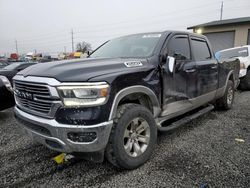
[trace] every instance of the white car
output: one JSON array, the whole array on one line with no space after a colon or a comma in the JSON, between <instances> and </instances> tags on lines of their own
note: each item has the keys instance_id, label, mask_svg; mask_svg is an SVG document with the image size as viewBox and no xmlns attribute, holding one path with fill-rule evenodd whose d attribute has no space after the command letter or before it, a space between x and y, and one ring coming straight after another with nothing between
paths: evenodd
<instances>
[{"instance_id":1,"label":"white car","mask_svg":"<svg viewBox=\"0 0 250 188\"><path fill-rule=\"evenodd\" d=\"M246 90L250 90L250 45L248 45L244 46L238 47L222 50L216 53L216 57L222 60L222 59L229 58L238 58L240 61L240 71L239 75L240 79L240 86L239 84L240 89Z\"/></svg>"}]
</instances>

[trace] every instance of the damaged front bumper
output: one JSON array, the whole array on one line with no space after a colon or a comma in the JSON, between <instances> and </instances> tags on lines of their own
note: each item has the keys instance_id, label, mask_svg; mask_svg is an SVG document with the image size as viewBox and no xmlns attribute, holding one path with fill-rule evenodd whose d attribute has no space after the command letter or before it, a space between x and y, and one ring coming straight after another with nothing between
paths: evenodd
<instances>
[{"instance_id":1,"label":"damaged front bumper","mask_svg":"<svg viewBox=\"0 0 250 188\"><path fill-rule=\"evenodd\" d=\"M24 112L16 107L15 108L15 116L20 125L25 131L33 140L42 144L53 150L61 152L70 153L87 153L103 151L107 145L109 137L113 123L113 121L105 122L98 124L89 126L87 125L67 125L58 123L55 119L47 119L35 116L29 114Z\"/></svg>"}]
</instances>

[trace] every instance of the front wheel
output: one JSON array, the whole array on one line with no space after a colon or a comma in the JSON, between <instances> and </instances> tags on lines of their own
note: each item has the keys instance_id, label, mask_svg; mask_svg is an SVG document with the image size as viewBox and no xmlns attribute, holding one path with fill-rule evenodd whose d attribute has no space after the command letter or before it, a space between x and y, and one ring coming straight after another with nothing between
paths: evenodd
<instances>
[{"instance_id":1,"label":"front wheel","mask_svg":"<svg viewBox=\"0 0 250 188\"><path fill-rule=\"evenodd\" d=\"M224 96L219 99L216 101L216 105L217 109L226 110L228 110L232 108L234 100L235 91L233 82L230 79L228 82Z\"/></svg>"},{"instance_id":2,"label":"front wheel","mask_svg":"<svg viewBox=\"0 0 250 188\"><path fill-rule=\"evenodd\" d=\"M138 167L147 161L150 157L157 139L157 130L155 121L150 111L143 106L135 104L126 104L119 107L118 110L111 133L108 145L107 145L105 154L108 161L114 165L121 168L128 169L133 169Z\"/></svg>"}]
</instances>

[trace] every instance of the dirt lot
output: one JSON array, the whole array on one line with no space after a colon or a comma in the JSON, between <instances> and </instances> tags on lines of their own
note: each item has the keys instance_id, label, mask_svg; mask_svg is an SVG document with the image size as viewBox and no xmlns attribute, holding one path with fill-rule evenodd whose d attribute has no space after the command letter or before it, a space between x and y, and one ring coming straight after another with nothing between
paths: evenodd
<instances>
[{"instance_id":1,"label":"dirt lot","mask_svg":"<svg viewBox=\"0 0 250 188\"><path fill-rule=\"evenodd\" d=\"M158 144L150 161L143 166L133 171L122 171L113 167L108 163L96 164L81 160L72 162L61 167L57 166L52 159L57 153L49 150L42 146L35 145L25 136L20 131L13 117L12 109L0 113L0 187L54 187L58 186L69 187L81 187L85 186L102 187L250 187L250 92L237 93L235 106L232 110L225 112L212 112L174 131L160 134L158 140ZM236 142L235 138L244 139L245 142Z\"/></svg>"}]
</instances>

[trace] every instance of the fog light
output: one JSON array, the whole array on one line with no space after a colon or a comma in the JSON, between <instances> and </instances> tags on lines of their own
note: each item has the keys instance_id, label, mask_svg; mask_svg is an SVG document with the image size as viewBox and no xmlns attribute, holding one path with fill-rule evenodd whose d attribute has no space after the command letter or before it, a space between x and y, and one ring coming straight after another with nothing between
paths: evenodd
<instances>
[{"instance_id":1,"label":"fog light","mask_svg":"<svg viewBox=\"0 0 250 188\"><path fill-rule=\"evenodd\" d=\"M69 139L74 142L90 142L94 141L97 137L97 136L96 132L83 132L79 133L73 132L71 132L67 134L68 138Z\"/></svg>"}]
</instances>

